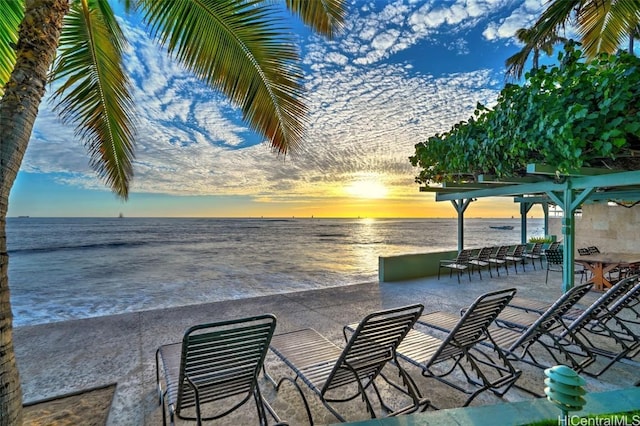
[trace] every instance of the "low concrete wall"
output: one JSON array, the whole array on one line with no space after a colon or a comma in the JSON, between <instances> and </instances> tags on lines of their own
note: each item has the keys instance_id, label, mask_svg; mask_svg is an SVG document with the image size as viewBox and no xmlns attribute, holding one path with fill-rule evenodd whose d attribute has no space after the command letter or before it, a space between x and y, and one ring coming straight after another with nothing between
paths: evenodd
<instances>
[{"instance_id":1,"label":"low concrete wall","mask_svg":"<svg viewBox=\"0 0 640 426\"><path fill-rule=\"evenodd\" d=\"M454 259L457 255L457 249L452 251L425 253L411 254L383 257L379 256L379 282L389 282L407 280L438 275L440 260L449 260ZM510 245L509 252L513 251L516 245ZM478 253L479 249L472 249L474 255ZM527 250L531 249L532 244L527 244ZM543 248L547 247L546 243Z\"/></svg>"},{"instance_id":2,"label":"low concrete wall","mask_svg":"<svg viewBox=\"0 0 640 426\"><path fill-rule=\"evenodd\" d=\"M406 280L437 275L440 260L447 259L453 259L457 254L457 250L452 251L429 253L410 254L385 257L379 257L379 282L388 282Z\"/></svg>"}]
</instances>

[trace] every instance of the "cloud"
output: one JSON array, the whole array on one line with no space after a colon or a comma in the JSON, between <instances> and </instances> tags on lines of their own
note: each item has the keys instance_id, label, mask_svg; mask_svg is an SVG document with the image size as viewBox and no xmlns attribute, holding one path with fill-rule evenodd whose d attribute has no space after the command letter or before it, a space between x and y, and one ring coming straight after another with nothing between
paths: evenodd
<instances>
[{"instance_id":1,"label":"cloud","mask_svg":"<svg viewBox=\"0 0 640 426\"><path fill-rule=\"evenodd\" d=\"M240 113L220 94L212 91L171 59L139 29L127 26L126 31L132 43L125 62L134 82L133 93L137 107L138 128L133 191L182 195L247 195L259 200L301 200L316 197L339 197L348 183L365 175L375 177L391 188L390 195L397 198L421 197L414 182L415 171L407 159L413 153L415 144L436 133L449 130L454 123L469 117L478 101L491 105L496 98L500 83L491 69L475 69L471 63L465 72L430 74L427 62L386 60L401 52L421 58L431 43L457 47L459 53L469 56L472 52L464 38L465 30L482 22L493 31L490 40L499 38L510 24L526 16L529 6L524 4L494 26L487 23L512 2L507 0L469 0L444 2L390 1L378 10L378 3L364 4L351 15L344 37L329 42L313 36L306 46L303 62L309 71L306 81L309 97L308 128L303 146L286 157L275 155L241 119ZM73 135L73 130L61 127L49 109L42 107L22 170L46 173L64 173L64 183L95 189L104 187L89 169L85 150Z\"/></svg>"},{"instance_id":2,"label":"cloud","mask_svg":"<svg viewBox=\"0 0 640 426\"><path fill-rule=\"evenodd\" d=\"M507 39L513 38L517 30L521 28L529 28L537 19L544 9L544 5L548 0L526 0L522 5L514 10L507 16L498 22L493 22L489 23L483 32L483 36L488 40Z\"/></svg>"}]
</instances>

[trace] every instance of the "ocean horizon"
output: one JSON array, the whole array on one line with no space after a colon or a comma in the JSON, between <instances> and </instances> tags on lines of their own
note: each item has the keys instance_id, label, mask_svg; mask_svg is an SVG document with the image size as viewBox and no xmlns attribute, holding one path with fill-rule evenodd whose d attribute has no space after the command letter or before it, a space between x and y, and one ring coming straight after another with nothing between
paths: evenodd
<instances>
[{"instance_id":1,"label":"ocean horizon","mask_svg":"<svg viewBox=\"0 0 640 426\"><path fill-rule=\"evenodd\" d=\"M106 218L69 218L16 217L7 219L7 241L9 256L9 278L15 327L91 317L349 285L378 281L378 257L457 249L457 219L447 218L434 219L304 218L293 217L201 218L156 218L120 217ZM490 245L515 244L520 241L520 218L465 218L465 248L477 248ZM527 218L528 237L544 235L543 219ZM490 226L513 226L513 230L494 230Z\"/></svg>"}]
</instances>

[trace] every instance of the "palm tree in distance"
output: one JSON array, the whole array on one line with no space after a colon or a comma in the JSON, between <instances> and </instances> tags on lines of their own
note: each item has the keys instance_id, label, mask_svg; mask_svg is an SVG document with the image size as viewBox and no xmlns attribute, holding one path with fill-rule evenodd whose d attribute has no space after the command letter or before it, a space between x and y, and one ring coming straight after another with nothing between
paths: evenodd
<instances>
[{"instance_id":1,"label":"palm tree in distance","mask_svg":"<svg viewBox=\"0 0 640 426\"><path fill-rule=\"evenodd\" d=\"M640 3L636 0L552 0L548 6L531 28L522 51L508 59L507 65L510 77L517 75L515 71L520 70L520 76L530 53L536 48L540 49L555 38L560 30L569 24L574 26L580 36L580 41L586 59L592 59L600 53L615 53L620 47L626 38L630 38L629 47L633 55L633 44L632 40L637 33L640 22Z\"/></svg>"},{"instance_id":2,"label":"palm tree in distance","mask_svg":"<svg viewBox=\"0 0 640 426\"><path fill-rule=\"evenodd\" d=\"M540 51L551 56L555 44L560 43L565 43L567 39L554 33L550 34L546 37L542 39L536 44L532 44L532 41L536 39L534 28L522 28L517 30L515 34L517 39L524 44L523 50L513 55L506 60L507 71L506 74L508 78L520 79L524 71L524 66L530 54L533 52L532 63L532 70L539 69L539 63Z\"/></svg>"},{"instance_id":3,"label":"palm tree in distance","mask_svg":"<svg viewBox=\"0 0 640 426\"><path fill-rule=\"evenodd\" d=\"M0 425L22 425L22 397L12 338L12 315L9 296L8 261L5 226L10 192L19 170L47 84L55 82L57 88L53 94L54 107L64 123L75 126L77 136L87 147L91 164L99 177L122 199L127 199L132 178L135 138L135 111L122 61L126 40L108 0L1 0L0 5L0 253ZM253 128L267 138L275 151L285 153L301 142L306 110L301 69L294 37L282 23L280 10L273 0L122 0L128 12L135 5L139 8L152 35L188 69L213 88L219 90L241 109L245 120ZM287 9L320 34L330 37L344 25L345 0L285 0Z\"/></svg>"}]
</instances>

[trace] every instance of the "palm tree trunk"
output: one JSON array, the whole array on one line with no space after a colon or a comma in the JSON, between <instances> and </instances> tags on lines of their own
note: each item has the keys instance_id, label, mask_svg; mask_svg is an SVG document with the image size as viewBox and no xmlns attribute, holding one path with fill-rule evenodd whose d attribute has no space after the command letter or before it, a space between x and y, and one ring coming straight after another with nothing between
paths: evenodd
<instances>
[{"instance_id":1,"label":"palm tree trunk","mask_svg":"<svg viewBox=\"0 0 640 426\"><path fill-rule=\"evenodd\" d=\"M12 319L8 275L8 257L6 239L6 219L10 191L15 180L30 138L40 102L45 92L48 71L55 55L64 17L69 8L69 0L25 0L25 16L20 26L17 47L17 60L10 78L5 87L5 93L0 102L0 425L22 425L22 399L19 375L12 340Z\"/></svg>"}]
</instances>

